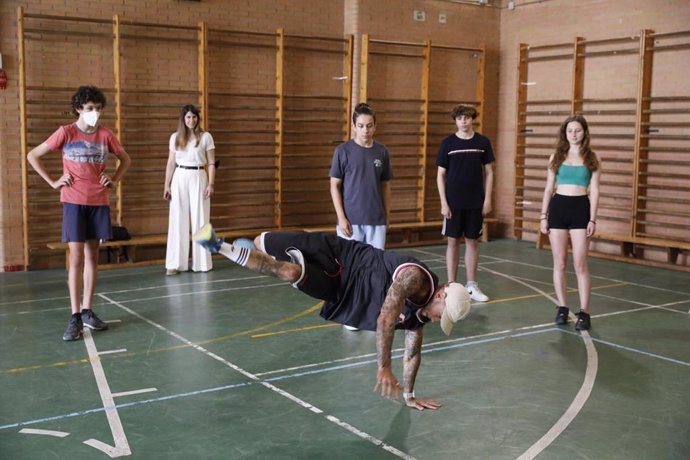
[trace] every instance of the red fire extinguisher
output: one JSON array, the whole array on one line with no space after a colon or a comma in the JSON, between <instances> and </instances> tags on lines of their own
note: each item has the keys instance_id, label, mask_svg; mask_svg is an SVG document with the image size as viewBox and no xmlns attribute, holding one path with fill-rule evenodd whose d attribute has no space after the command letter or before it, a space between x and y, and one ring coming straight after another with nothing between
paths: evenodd
<instances>
[{"instance_id":1,"label":"red fire extinguisher","mask_svg":"<svg viewBox=\"0 0 690 460\"><path fill-rule=\"evenodd\" d=\"M2 56L0 53L0 89L4 90L7 86L7 75L4 69L3 70L2 60Z\"/></svg>"}]
</instances>

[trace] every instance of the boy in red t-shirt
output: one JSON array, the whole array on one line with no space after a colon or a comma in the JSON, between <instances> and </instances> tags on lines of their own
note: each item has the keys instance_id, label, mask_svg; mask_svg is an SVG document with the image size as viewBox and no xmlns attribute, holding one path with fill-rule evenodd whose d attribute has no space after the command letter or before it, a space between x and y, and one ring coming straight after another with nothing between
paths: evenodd
<instances>
[{"instance_id":1,"label":"boy in red t-shirt","mask_svg":"<svg viewBox=\"0 0 690 460\"><path fill-rule=\"evenodd\" d=\"M59 190L63 208L62 241L69 244L69 263L68 282L72 315L62 339L67 342L81 338L84 325L94 330L107 330L107 325L92 312L92 301L97 277L98 247L100 242L111 238L111 226L108 188L114 187L130 166L131 160L112 131L97 124L100 114L107 102L101 90L94 86L81 86L71 99L72 113L80 118L73 124L62 126L45 141L28 153L28 161L37 173L52 187ZM62 150L63 164L63 173L56 181L49 175L40 158L52 150ZM107 153L113 154L120 160L117 169L111 177L105 173Z\"/></svg>"}]
</instances>

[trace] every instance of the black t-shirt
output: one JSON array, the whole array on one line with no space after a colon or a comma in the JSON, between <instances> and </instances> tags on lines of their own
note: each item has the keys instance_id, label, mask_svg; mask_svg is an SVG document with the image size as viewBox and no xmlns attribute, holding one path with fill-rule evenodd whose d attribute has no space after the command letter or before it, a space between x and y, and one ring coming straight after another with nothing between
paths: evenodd
<instances>
[{"instance_id":1,"label":"black t-shirt","mask_svg":"<svg viewBox=\"0 0 690 460\"><path fill-rule=\"evenodd\" d=\"M342 264L341 281L338 299L326 301L321 311L321 315L324 319L356 327L363 330L376 331L378 317L389 289L400 270L410 266L416 266L428 275L430 287L429 301L438 285L438 278L422 263L411 256L388 250L384 251L356 241L340 239L342 243L338 259ZM402 317L396 320L396 329L416 329L424 325L417 317L416 312L425 305L415 305L407 299L402 311Z\"/></svg>"},{"instance_id":2,"label":"black t-shirt","mask_svg":"<svg viewBox=\"0 0 690 460\"><path fill-rule=\"evenodd\" d=\"M484 187L484 165L495 161L493 150L488 138L476 132L471 139L461 139L454 133L443 140L440 146L436 164L446 170L446 198L451 209L482 209L485 196Z\"/></svg>"},{"instance_id":3,"label":"black t-shirt","mask_svg":"<svg viewBox=\"0 0 690 460\"><path fill-rule=\"evenodd\" d=\"M376 330L378 318L384 301L390 287L401 271L410 266L420 268L427 278L430 288L428 295L423 304L416 305L407 298L400 317L396 321L395 329L416 329L424 325L417 315L417 311L428 304L438 286L438 277L421 262L411 256L388 250L384 251L367 244L356 241L340 238L333 234L300 232L296 233L282 232L269 232L264 235L264 245L266 252L279 260L290 260L285 251L290 248L300 249L308 266L333 276L337 286L330 298L326 299L320 313L324 319L370 331ZM317 282L314 278L308 278L306 283Z\"/></svg>"}]
</instances>

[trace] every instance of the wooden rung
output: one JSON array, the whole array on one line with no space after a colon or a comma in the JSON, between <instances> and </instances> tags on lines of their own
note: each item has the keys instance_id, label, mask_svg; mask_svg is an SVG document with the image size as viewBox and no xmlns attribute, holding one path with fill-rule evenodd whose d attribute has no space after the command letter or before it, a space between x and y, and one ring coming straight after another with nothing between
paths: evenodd
<instances>
[{"instance_id":1,"label":"wooden rung","mask_svg":"<svg viewBox=\"0 0 690 460\"><path fill-rule=\"evenodd\" d=\"M572 52L565 54L558 54L543 56L533 56L535 57L529 56L521 61L528 62L535 62L544 61L557 60L572 59L573 55Z\"/></svg>"},{"instance_id":2,"label":"wooden rung","mask_svg":"<svg viewBox=\"0 0 690 460\"><path fill-rule=\"evenodd\" d=\"M604 51L587 51L578 53L577 57L583 57L604 56L624 55L633 54L639 54L639 48L630 48L628 49L619 49Z\"/></svg>"}]
</instances>

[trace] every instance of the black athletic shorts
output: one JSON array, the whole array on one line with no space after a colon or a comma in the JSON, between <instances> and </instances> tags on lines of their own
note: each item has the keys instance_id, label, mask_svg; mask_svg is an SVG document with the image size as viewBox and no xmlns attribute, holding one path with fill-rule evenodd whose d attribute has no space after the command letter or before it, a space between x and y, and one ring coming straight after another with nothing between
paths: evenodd
<instances>
[{"instance_id":1,"label":"black athletic shorts","mask_svg":"<svg viewBox=\"0 0 690 460\"><path fill-rule=\"evenodd\" d=\"M444 218L442 231L442 235L453 238L458 238L463 237L470 239L479 239L482 234L483 220L482 209L461 209L459 210L452 210L452 216L450 219Z\"/></svg>"},{"instance_id":2,"label":"black athletic shorts","mask_svg":"<svg viewBox=\"0 0 690 460\"><path fill-rule=\"evenodd\" d=\"M301 232L267 232L263 234L262 242L266 253L281 261L291 261L292 259L288 253L289 249L296 249L300 251L304 258L306 272L298 288L307 294L318 299L332 301L338 299L338 290L340 286L340 277L342 268L338 260L341 252L344 240L332 234Z\"/></svg>"},{"instance_id":3,"label":"black athletic shorts","mask_svg":"<svg viewBox=\"0 0 690 460\"><path fill-rule=\"evenodd\" d=\"M572 196L568 196L556 194L551 199L549 204L548 221L548 225L550 229L586 229L590 219L590 203L588 195Z\"/></svg>"}]
</instances>

